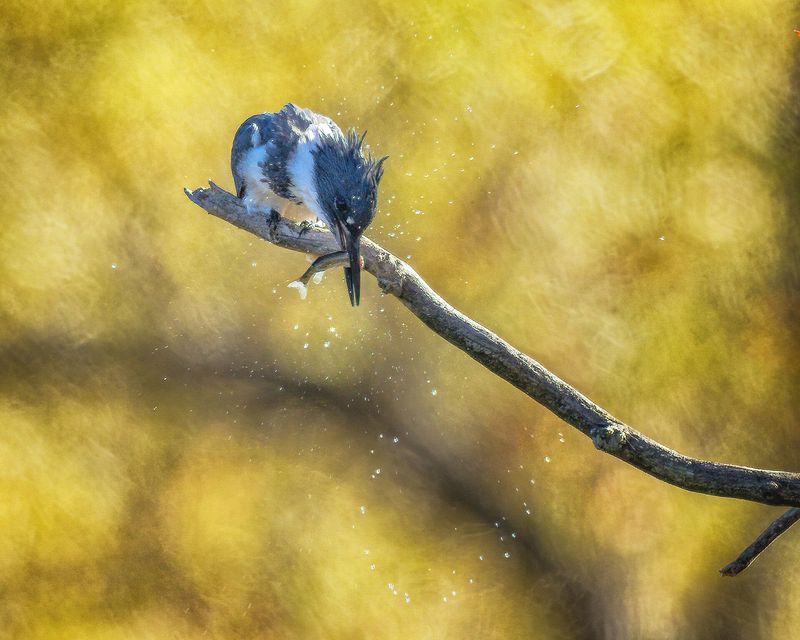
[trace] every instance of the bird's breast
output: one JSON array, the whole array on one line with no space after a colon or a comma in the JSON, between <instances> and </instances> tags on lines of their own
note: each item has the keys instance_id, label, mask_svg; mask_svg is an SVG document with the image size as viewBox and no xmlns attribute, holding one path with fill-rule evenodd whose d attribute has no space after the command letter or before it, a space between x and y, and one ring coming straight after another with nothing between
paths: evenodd
<instances>
[{"instance_id":1,"label":"bird's breast","mask_svg":"<svg viewBox=\"0 0 800 640\"><path fill-rule=\"evenodd\" d=\"M265 177L264 166L269 160L266 144L250 148L243 158L239 166L240 174L244 179L246 196L252 204L266 208L275 207L276 199L280 199L274 192Z\"/></svg>"},{"instance_id":2,"label":"bird's breast","mask_svg":"<svg viewBox=\"0 0 800 640\"><path fill-rule=\"evenodd\" d=\"M326 217L320 203L315 178L315 163L313 151L318 147L318 136L303 136L299 142L287 165L288 172L291 180L293 193L296 199L300 201L318 218L327 222Z\"/></svg>"}]
</instances>

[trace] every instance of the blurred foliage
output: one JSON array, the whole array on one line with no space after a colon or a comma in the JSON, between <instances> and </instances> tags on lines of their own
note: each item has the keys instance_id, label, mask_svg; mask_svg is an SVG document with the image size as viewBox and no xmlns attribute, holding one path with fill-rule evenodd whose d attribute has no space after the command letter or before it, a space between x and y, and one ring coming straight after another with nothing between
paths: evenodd
<instances>
[{"instance_id":1,"label":"blurred foliage","mask_svg":"<svg viewBox=\"0 0 800 640\"><path fill-rule=\"evenodd\" d=\"M800 622L800 581L791 569L800 542L790 533L740 579L724 580L715 575L779 511L680 492L596 453L590 443L434 335L367 279L360 309L350 309L340 275L329 274L303 303L285 285L305 269L304 257L272 247L197 210L180 191L210 178L229 186L229 143L243 118L294 101L362 130L375 153L390 153L371 237L408 261L448 300L541 361L621 418L692 456L797 470L799 236L798 8L791 2L638 3L590 0L494 3L366 2L7 1L0 6L0 189L0 487L0 636L18 638L374 638L789 637Z\"/></svg>"}]
</instances>

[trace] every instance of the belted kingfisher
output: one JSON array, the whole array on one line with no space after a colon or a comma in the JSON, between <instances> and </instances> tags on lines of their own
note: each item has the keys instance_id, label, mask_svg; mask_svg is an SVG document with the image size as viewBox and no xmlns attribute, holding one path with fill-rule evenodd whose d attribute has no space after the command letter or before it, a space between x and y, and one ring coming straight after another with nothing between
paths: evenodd
<instances>
[{"instance_id":1,"label":"belted kingfisher","mask_svg":"<svg viewBox=\"0 0 800 640\"><path fill-rule=\"evenodd\" d=\"M378 186L382 176L385 156L375 161L370 153L365 157L362 151L363 135L359 138L353 128L345 135L331 119L290 103L277 112L251 116L240 125L234 137L231 156L231 166L237 194L248 208L274 209L280 214L289 203L302 204L318 219L325 223L349 257L350 266L344 269L351 305L356 306L360 301L360 241L362 233L375 217Z\"/></svg>"}]
</instances>

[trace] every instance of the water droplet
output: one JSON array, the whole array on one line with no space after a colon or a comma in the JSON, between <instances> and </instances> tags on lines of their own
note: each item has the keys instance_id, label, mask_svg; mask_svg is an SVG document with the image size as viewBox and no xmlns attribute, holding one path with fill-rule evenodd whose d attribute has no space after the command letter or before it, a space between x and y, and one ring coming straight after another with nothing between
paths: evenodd
<instances>
[{"instance_id":1,"label":"water droplet","mask_svg":"<svg viewBox=\"0 0 800 640\"><path fill-rule=\"evenodd\" d=\"M438 394L438 392L436 388L435 388L431 390L431 395L433 396L437 396Z\"/></svg>"},{"instance_id":2,"label":"water droplet","mask_svg":"<svg viewBox=\"0 0 800 640\"><path fill-rule=\"evenodd\" d=\"M111 268L115 270L118 268L118 264L114 262L114 263L111 264Z\"/></svg>"},{"instance_id":3,"label":"water droplet","mask_svg":"<svg viewBox=\"0 0 800 640\"><path fill-rule=\"evenodd\" d=\"M331 344L331 342L329 341L325 341L323 344L324 348L329 348Z\"/></svg>"},{"instance_id":4,"label":"water droplet","mask_svg":"<svg viewBox=\"0 0 800 640\"><path fill-rule=\"evenodd\" d=\"M309 343L304 343L303 348L304 349L308 349L309 347Z\"/></svg>"},{"instance_id":5,"label":"water droplet","mask_svg":"<svg viewBox=\"0 0 800 640\"><path fill-rule=\"evenodd\" d=\"M504 558L508 559L509 558L511 557L511 553L509 552L504 552Z\"/></svg>"},{"instance_id":6,"label":"water droplet","mask_svg":"<svg viewBox=\"0 0 800 640\"><path fill-rule=\"evenodd\" d=\"M366 512L366 508L363 504L359 509L361 514L364 515Z\"/></svg>"},{"instance_id":7,"label":"water droplet","mask_svg":"<svg viewBox=\"0 0 800 640\"><path fill-rule=\"evenodd\" d=\"M545 455L544 460L548 464L551 460L550 456L546 456Z\"/></svg>"}]
</instances>

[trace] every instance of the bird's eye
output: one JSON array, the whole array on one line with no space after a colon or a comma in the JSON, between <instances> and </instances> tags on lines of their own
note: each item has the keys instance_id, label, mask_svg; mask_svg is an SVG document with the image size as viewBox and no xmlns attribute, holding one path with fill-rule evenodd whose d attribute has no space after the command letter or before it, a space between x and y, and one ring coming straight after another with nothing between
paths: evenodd
<instances>
[{"instance_id":1,"label":"bird's eye","mask_svg":"<svg viewBox=\"0 0 800 640\"><path fill-rule=\"evenodd\" d=\"M335 204L336 208L339 212L345 214L348 210L348 206L346 201L340 196L335 197Z\"/></svg>"}]
</instances>

